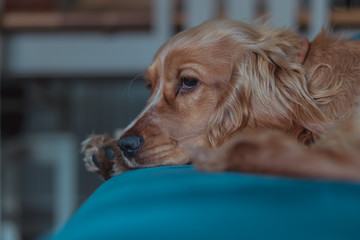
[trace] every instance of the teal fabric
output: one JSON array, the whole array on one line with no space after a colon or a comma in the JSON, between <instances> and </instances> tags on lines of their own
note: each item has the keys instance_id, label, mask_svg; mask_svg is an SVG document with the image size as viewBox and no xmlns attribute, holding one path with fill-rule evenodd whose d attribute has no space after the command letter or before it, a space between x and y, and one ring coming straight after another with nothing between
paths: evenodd
<instances>
[{"instance_id":1,"label":"teal fabric","mask_svg":"<svg viewBox=\"0 0 360 240\"><path fill-rule=\"evenodd\" d=\"M360 184L355 184L320 181L311 181L231 173L217 173L213 174L200 172L189 166L171 166L137 170L124 173L107 181L99 188L93 194L74 215L61 231L60 230L52 239L85 239L89 240L94 239L167 239L299 239L303 240L316 239L360 239Z\"/></svg>"}]
</instances>

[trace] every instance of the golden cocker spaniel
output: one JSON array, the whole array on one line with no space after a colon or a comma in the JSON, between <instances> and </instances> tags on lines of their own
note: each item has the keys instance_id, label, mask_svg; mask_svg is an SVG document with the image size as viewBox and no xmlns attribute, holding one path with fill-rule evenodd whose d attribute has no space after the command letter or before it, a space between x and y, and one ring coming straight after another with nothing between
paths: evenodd
<instances>
[{"instance_id":1,"label":"golden cocker spaniel","mask_svg":"<svg viewBox=\"0 0 360 240\"><path fill-rule=\"evenodd\" d=\"M146 74L147 87L151 90L151 95L145 108L127 128L123 130L119 139L114 139L106 135L92 135L82 144L88 169L98 172L106 179L130 169L154 167L156 166L194 164L200 169L211 171L222 171L226 170L300 177L325 178L344 180L360 180L360 103L358 99L360 91L360 42L329 37L329 32L322 31L311 44L307 39L287 29L274 29L265 24L250 25L241 22L226 20L212 20L176 35L160 48Z\"/></svg>"}]
</instances>

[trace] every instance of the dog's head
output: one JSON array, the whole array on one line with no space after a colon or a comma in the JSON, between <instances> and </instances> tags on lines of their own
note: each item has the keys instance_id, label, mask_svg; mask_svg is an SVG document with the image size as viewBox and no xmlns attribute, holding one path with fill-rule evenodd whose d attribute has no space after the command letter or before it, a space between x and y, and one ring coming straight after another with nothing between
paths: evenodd
<instances>
[{"instance_id":1,"label":"dog's head","mask_svg":"<svg viewBox=\"0 0 360 240\"><path fill-rule=\"evenodd\" d=\"M146 74L147 85L151 90L151 95L145 108L124 131L118 143L123 152L126 162L131 168L148 167L163 165L188 164L191 160L187 149L198 147L217 147L236 131L254 128L272 128L301 132L304 127L314 132L321 131L318 127L323 117L308 94L302 66L308 47L308 42L301 37L286 30L272 30L264 25L252 26L235 21L220 20L210 21L192 29L179 33L160 48ZM302 115L295 122L294 115Z\"/></svg>"}]
</instances>

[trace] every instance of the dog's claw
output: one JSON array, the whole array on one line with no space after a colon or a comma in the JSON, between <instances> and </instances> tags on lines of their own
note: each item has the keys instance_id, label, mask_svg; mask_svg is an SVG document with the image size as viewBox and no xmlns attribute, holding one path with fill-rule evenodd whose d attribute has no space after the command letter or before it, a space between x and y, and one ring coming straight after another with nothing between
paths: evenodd
<instances>
[{"instance_id":1,"label":"dog's claw","mask_svg":"<svg viewBox=\"0 0 360 240\"><path fill-rule=\"evenodd\" d=\"M97 168L100 169L101 169L101 165L96 156L97 155L92 155L92 161Z\"/></svg>"}]
</instances>

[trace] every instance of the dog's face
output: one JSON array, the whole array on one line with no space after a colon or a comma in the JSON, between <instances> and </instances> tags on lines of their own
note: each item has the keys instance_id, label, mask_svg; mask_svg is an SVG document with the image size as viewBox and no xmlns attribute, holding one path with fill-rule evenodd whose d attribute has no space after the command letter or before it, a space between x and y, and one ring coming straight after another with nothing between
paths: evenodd
<instances>
[{"instance_id":1,"label":"dog's face","mask_svg":"<svg viewBox=\"0 0 360 240\"><path fill-rule=\"evenodd\" d=\"M124 156L129 167L149 167L159 165L187 164L190 160L186 149L209 145L207 134L210 116L213 114L228 80L231 75L231 60L230 52L223 51L228 43L225 39L213 42L208 45L201 43L207 39L200 39L199 31L204 29L195 29L179 34L168 42L159 50L146 74L147 85L151 91L151 95L144 109L130 125L125 129L119 142L119 146L123 149Z\"/></svg>"},{"instance_id":2,"label":"dog's face","mask_svg":"<svg viewBox=\"0 0 360 240\"><path fill-rule=\"evenodd\" d=\"M248 25L236 22L222 21L206 22L197 27L178 34L160 48L146 74L147 85L151 90L151 95L145 108L123 132L118 144L122 151L127 165L131 168L151 167L162 165L171 165L188 164L191 160L188 150L198 147L215 147L219 145L229 136L240 129L263 127L270 128L286 128L293 129L297 127L291 120L290 114L294 112L302 114L301 110L293 110L307 97L299 90L305 83L301 77L302 71L298 58L300 52L301 38L294 34L286 33L282 31L264 33L267 28L253 28ZM286 101L294 95L294 100Z\"/></svg>"}]
</instances>

